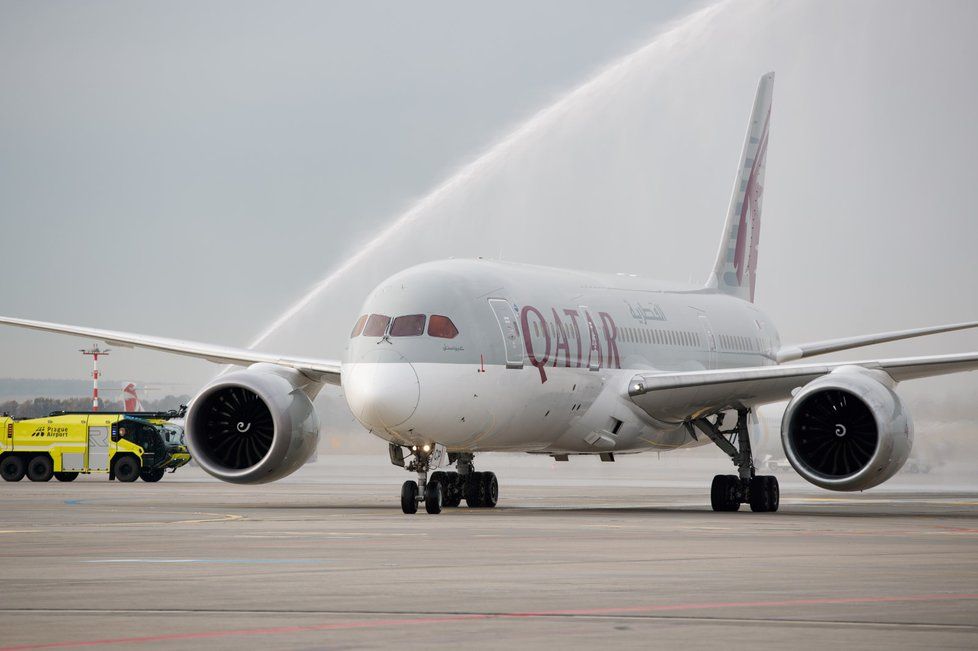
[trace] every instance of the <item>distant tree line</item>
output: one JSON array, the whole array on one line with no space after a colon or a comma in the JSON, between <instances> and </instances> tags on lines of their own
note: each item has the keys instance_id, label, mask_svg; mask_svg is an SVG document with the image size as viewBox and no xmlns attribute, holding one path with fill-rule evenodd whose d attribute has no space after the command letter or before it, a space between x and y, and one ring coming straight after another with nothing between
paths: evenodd
<instances>
[{"instance_id":1,"label":"distant tree line","mask_svg":"<svg viewBox=\"0 0 978 651\"><path fill-rule=\"evenodd\" d=\"M33 399L21 401L9 400L0 403L0 413L5 413L18 418L35 418L45 416L54 411L86 411L91 410L92 402L90 397L53 398L39 397ZM190 402L191 396L187 395L168 395L157 400L140 398L145 411L165 411L178 408ZM104 400L100 406L100 411L112 412L124 410L124 402L120 400Z\"/></svg>"}]
</instances>

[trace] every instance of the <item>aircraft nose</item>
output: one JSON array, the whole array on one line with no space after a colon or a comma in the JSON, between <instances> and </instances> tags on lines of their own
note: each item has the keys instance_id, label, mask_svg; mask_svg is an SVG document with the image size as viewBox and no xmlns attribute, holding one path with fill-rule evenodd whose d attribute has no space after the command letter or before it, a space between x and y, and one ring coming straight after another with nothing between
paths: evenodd
<instances>
[{"instance_id":1,"label":"aircraft nose","mask_svg":"<svg viewBox=\"0 0 978 651\"><path fill-rule=\"evenodd\" d=\"M355 417L369 427L379 429L395 428L409 419L415 413L420 397L420 383L415 369L403 355L389 348L367 351L359 360L345 368L342 381L347 401Z\"/></svg>"}]
</instances>

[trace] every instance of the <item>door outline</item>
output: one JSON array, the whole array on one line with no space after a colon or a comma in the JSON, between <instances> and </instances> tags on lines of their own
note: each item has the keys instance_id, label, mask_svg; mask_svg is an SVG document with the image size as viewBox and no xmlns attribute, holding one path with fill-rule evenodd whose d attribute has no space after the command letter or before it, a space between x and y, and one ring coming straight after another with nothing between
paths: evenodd
<instances>
[{"instance_id":1,"label":"door outline","mask_svg":"<svg viewBox=\"0 0 978 651\"><path fill-rule=\"evenodd\" d=\"M87 467L89 471L108 471L109 444L109 426L93 426L88 428L87 447Z\"/></svg>"},{"instance_id":2,"label":"door outline","mask_svg":"<svg viewBox=\"0 0 978 651\"><path fill-rule=\"evenodd\" d=\"M715 369L717 366L717 353L716 338L713 331L711 323L705 313L699 312L697 314L699 322L703 330L705 336L707 347L707 360L706 369Z\"/></svg>"},{"instance_id":3,"label":"door outline","mask_svg":"<svg viewBox=\"0 0 978 651\"><path fill-rule=\"evenodd\" d=\"M503 341L506 364L507 369L523 369L523 359L524 347L515 310L509 300L498 298L489 298L488 302L495 316Z\"/></svg>"}]
</instances>

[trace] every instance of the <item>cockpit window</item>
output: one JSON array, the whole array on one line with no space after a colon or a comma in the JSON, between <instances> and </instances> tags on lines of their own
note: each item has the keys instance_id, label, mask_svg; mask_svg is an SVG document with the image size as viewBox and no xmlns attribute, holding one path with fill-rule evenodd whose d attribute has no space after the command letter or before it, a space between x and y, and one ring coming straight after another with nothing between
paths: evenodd
<instances>
[{"instance_id":1,"label":"cockpit window","mask_svg":"<svg viewBox=\"0 0 978 651\"><path fill-rule=\"evenodd\" d=\"M370 337L380 337L384 335L391 320L390 316L377 314L372 314L369 317L363 330L363 335Z\"/></svg>"},{"instance_id":2,"label":"cockpit window","mask_svg":"<svg viewBox=\"0 0 978 651\"><path fill-rule=\"evenodd\" d=\"M459 333L455 325L448 317L439 315L431 315L428 325L428 336L451 339L456 337Z\"/></svg>"},{"instance_id":3,"label":"cockpit window","mask_svg":"<svg viewBox=\"0 0 978 651\"><path fill-rule=\"evenodd\" d=\"M350 336L352 338L359 336L362 332L367 321L368 315L360 316L353 329Z\"/></svg>"},{"instance_id":4,"label":"cockpit window","mask_svg":"<svg viewBox=\"0 0 978 651\"><path fill-rule=\"evenodd\" d=\"M417 336L424 335L425 315L419 314L417 315L409 315L396 317L393 321L391 328L390 335L394 337Z\"/></svg>"}]
</instances>

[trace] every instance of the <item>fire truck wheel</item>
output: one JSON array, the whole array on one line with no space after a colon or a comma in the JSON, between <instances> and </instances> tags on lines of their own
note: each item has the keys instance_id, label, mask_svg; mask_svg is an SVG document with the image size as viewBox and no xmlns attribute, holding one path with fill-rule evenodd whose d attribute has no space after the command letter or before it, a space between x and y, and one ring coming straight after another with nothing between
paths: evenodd
<instances>
[{"instance_id":1,"label":"fire truck wheel","mask_svg":"<svg viewBox=\"0 0 978 651\"><path fill-rule=\"evenodd\" d=\"M26 474L31 481L38 482L48 482L53 476L53 463L49 455L38 455L33 457L28 461Z\"/></svg>"},{"instance_id":2,"label":"fire truck wheel","mask_svg":"<svg viewBox=\"0 0 978 651\"><path fill-rule=\"evenodd\" d=\"M14 482L19 481L24 477L26 470L25 462L21 456L9 455L3 458L0 462L0 475L4 480Z\"/></svg>"},{"instance_id":3,"label":"fire truck wheel","mask_svg":"<svg viewBox=\"0 0 978 651\"><path fill-rule=\"evenodd\" d=\"M127 455L117 460L114 465L114 474L117 480L121 482L133 482L140 476L140 468L138 463L135 458Z\"/></svg>"},{"instance_id":4,"label":"fire truck wheel","mask_svg":"<svg viewBox=\"0 0 978 651\"><path fill-rule=\"evenodd\" d=\"M54 475L56 480L63 482L70 482L75 480L79 476L79 472L55 472Z\"/></svg>"},{"instance_id":5,"label":"fire truck wheel","mask_svg":"<svg viewBox=\"0 0 978 651\"><path fill-rule=\"evenodd\" d=\"M163 477L165 473L164 469L145 469L140 472L140 476L143 481L148 482L156 482L160 481Z\"/></svg>"}]
</instances>

